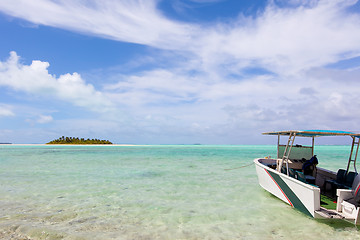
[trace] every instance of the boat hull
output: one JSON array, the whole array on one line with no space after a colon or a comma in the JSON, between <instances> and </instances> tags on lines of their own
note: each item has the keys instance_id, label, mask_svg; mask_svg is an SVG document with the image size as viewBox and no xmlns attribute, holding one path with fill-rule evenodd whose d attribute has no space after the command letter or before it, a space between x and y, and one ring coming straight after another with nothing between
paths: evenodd
<instances>
[{"instance_id":1,"label":"boat hull","mask_svg":"<svg viewBox=\"0 0 360 240\"><path fill-rule=\"evenodd\" d=\"M258 178L260 186L272 194L286 203L299 210L309 216L317 217L316 211L320 209L320 190L318 187L308 184L302 182L294 178L288 176L275 170L264 164L266 162L277 161L272 159L263 159L259 158L254 160L255 165Z\"/></svg>"}]
</instances>

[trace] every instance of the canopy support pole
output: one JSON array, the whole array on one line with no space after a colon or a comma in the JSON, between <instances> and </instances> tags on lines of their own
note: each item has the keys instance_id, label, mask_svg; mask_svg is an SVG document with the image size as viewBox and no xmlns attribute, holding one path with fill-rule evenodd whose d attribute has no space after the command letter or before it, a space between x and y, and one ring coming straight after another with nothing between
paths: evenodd
<instances>
[{"instance_id":1,"label":"canopy support pole","mask_svg":"<svg viewBox=\"0 0 360 240\"><path fill-rule=\"evenodd\" d=\"M356 165L357 156L359 148L359 138L354 137L356 136L351 136L353 140L352 143L349 159L346 171L347 174L349 171L351 162L353 162L355 172L357 172ZM353 160L354 146L356 146L355 156Z\"/></svg>"},{"instance_id":2,"label":"canopy support pole","mask_svg":"<svg viewBox=\"0 0 360 240\"><path fill-rule=\"evenodd\" d=\"M281 169L284 162L285 160L287 172L287 175L289 175L289 171L288 162L292 147L293 147L294 142L296 134L295 132L290 132L290 133L287 145L286 145L283 156L279 163L277 171L280 172L281 172ZM278 142L278 146L279 148L279 144Z\"/></svg>"},{"instance_id":3,"label":"canopy support pole","mask_svg":"<svg viewBox=\"0 0 360 240\"><path fill-rule=\"evenodd\" d=\"M314 141L315 137L313 135L312 137L312 156L314 156Z\"/></svg>"}]
</instances>

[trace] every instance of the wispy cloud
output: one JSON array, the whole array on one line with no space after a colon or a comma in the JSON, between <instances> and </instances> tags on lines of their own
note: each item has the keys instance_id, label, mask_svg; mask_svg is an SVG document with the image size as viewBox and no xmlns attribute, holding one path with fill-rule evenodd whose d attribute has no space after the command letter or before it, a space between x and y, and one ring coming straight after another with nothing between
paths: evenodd
<instances>
[{"instance_id":1,"label":"wispy cloud","mask_svg":"<svg viewBox=\"0 0 360 240\"><path fill-rule=\"evenodd\" d=\"M53 117L49 115L40 115L37 121L38 123L42 124L49 123L53 121Z\"/></svg>"},{"instance_id":2,"label":"wispy cloud","mask_svg":"<svg viewBox=\"0 0 360 240\"><path fill-rule=\"evenodd\" d=\"M32 2L24 0L6 0L0 2L0 11L15 17L21 18L34 23L39 24L67 29L83 33L121 41L130 42L165 48L172 48L177 45L183 46L185 39L190 40L191 34L194 30L194 26L175 22L167 19L161 13L156 7L158 1L152 0L130 0L116 1L112 0L100 1L93 0L87 1L78 1L66 0L58 1L40 0Z\"/></svg>"},{"instance_id":3,"label":"wispy cloud","mask_svg":"<svg viewBox=\"0 0 360 240\"><path fill-rule=\"evenodd\" d=\"M280 7L274 2L270 2L266 9L255 16L246 17L240 14L238 18L232 22L223 23L219 22L216 26L182 23L166 18L157 7L158 1L153 0L97 1L70 1L66 0L58 1L41 0L37 1L15 0L5 0L0 2L0 11L13 16L38 24L62 28L111 39L142 44L158 48L189 52L189 58L198 58L198 68L208 71L212 69L218 70L225 65L231 71L254 65L259 66L279 74L284 73L295 73L300 70L335 62L340 60L359 55L360 51L360 32L358 27L360 23L360 15L346 11L358 1L352 0L324 1L294 1L286 7Z\"/></svg>"},{"instance_id":4,"label":"wispy cloud","mask_svg":"<svg viewBox=\"0 0 360 240\"><path fill-rule=\"evenodd\" d=\"M301 6L281 8L274 4L268 5L264 12L260 12L256 17L245 17L240 15L237 20L229 24L220 23L214 28L207 29L208 34L201 39L201 47L197 52L201 58L207 70L216 69L227 64L239 71L249 66L261 67L280 75L295 74L302 70L324 65L360 55L360 32L358 26L360 22L359 14L349 13L347 10L355 1L319 1L314 7L307 7Z\"/></svg>"},{"instance_id":5,"label":"wispy cloud","mask_svg":"<svg viewBox=\"0 0 360 240\"><path fill-rule=\"evenodd\" d=\"M15 116L15 113L12 111L10 106L4 104L0 104L0 117L8 117Z\"/></svg>"}]
</instances>

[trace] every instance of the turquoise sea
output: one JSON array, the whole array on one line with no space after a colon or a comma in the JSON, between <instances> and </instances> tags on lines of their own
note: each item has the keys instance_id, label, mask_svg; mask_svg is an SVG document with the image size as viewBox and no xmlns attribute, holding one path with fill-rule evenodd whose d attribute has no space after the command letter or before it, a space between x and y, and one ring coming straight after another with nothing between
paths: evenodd
<instances>
[{"instance_id":1,"label":"turquoise sea","mask_svg":"<svg viewBox=\"0 0 360 240\"><path fill-rule=\"evenodd\" d=\"M276 155L276 146L205 146L201 145L153 146L51 146L43 145L35 146L1 145L0 150L0 238L7 239L360 239L360 231L354 225L335 222L322 222L308 217L267 193L258 185L253 158ZM319 158L319 166L335 170L340 167L346 167L349 151L349 146L318 146L316 150Z\"/></svg>"}]
</instances>

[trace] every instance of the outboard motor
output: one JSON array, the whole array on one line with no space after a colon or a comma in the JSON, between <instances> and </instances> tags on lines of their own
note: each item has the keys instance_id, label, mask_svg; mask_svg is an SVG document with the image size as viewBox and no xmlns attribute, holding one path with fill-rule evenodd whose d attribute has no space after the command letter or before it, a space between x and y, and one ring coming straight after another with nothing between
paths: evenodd
<instances>
[{"instance_id":1,"label":"outboard motor","mask_svg":"<svg viewBox=\"0 0 360 240\"><path fill-rule=\"evenodd\" d=\"M358 206L360 205L360 174L358 174L355 178L353 182L352 189L352 193L354 197L354 199Z\"/></svg>"}]
</instances>

